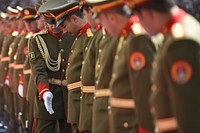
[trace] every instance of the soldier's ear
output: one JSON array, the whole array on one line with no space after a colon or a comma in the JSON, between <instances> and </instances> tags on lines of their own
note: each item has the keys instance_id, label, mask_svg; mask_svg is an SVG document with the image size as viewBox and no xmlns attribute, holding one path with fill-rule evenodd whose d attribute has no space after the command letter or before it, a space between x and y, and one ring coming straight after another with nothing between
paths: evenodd
<instances>
[{"instance_id":1,"label":"soldier's ear","mask_svg":"<svg viewBox=\"0 0 200 133\"><path fill-rule=\"evenodd\" d=\"M78 21L78 17L76 15L72 15L70 18L70 21L74 23L77 23Z\"/></svg>"}]
</instances>

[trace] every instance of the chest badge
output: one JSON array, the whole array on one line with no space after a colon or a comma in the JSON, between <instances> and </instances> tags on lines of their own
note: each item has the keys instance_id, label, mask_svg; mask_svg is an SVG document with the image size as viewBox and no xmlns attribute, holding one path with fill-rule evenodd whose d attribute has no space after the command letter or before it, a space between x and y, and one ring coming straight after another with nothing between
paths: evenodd
<instances>
[{"instance_id":1,"label":"chest badge","mask_svg":"<svg viewBox=\"0 0 200 133\"><path fill-rule=\"evenodd\" d=\"M180 60L176 61L176 62L172 64L171 69L171 77L174 82L180 85L187 83L191 78L192 76L192 68L191 66L187 61L183 60Z\"/></svg>"},{"instance_id":2,"label":"chest badge","mask_svg":"<svg viewBox=\"0 0 200 133\"><path fill-rule=\"evenodd\" d=\"M130 65L133 70L138 71L144 68L144 67L146 63L146 59L143 53L139 52L133 52L130 57Z\"/></svg>"}]
</instances>

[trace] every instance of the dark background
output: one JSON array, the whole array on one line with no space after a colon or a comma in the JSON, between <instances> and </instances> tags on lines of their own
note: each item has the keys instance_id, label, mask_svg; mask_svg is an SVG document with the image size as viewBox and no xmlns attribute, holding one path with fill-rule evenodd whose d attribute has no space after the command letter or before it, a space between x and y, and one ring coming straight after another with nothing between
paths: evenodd
<instances>
[{"instance_id":1,"label":"dark background","mask_svg":"<svg viewBox=\"0 0 200 133\"><path fill-rule=\"evenodd\" d=\"M185 10L185 11L189 13L195 17L200 21L200 0L174 0L177 2L178 6L179 6ZM17 6L25 7L28 6L32 6L33 8L34 3L42 1L40 0L0 0L0 10L4 12L5 12L8 5L10 5L10 6L15 8Z\"/></svg>"}]
</instances>

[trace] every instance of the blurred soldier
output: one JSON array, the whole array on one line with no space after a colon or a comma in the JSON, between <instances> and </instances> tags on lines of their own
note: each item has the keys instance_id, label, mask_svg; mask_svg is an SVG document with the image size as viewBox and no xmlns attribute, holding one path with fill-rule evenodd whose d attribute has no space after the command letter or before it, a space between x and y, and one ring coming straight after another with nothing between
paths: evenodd
<instances>
[{"instance_id":1,"label":"blurred soldier","mask_svg":"<svg viewBox=\"0 0 200 133\"><path fill-rule=\"evenodd\" d=\"M5 27L4 29L5 25L5 19L4 21L5 17L2 15L7 15L5 13L1 12L0 15L0 25L1 23L0 30L0 51L1 51L3 43L4 38L5 36L5 32L4 34L5 30L4 32ZM0 85L0 117L3 117L1 116L2 114L4 109L5 101L4 100L3 89ZM0 55L0 60L1 58L1 53Z\"/></svg>"},{"instance_id":2,"label":"blurred soldier","mask_svg":"<svg viewBox=\"0 0 200 133\"><path fill-rule=\"evenodd\" d=\"M112 36L121 36L118 44L114 62L113 67L112 78L110 84L112 95L110 98L110 103L111 109L110 118L111 122L110 125L112 133L132 133L143 132L150 133L154 132L154 125L152 117L150 111L150 106L148 102L150 94L151 81L150 80L151 63L153 62L154 53L156 52L154 45L151 41L149 37L142 33L142 29L137 19L137 17L133 16L130 17L131 13L130 9L125 5L124 0L117 0L115 1L107 0L103 2L101 1L96 1L92 0L94 1L90 1L93 6L94 12L98 13L98 18L102 24ZM146 83L141 83L142 79Z\"/></svg>"},{"instance_id":3,"label":"blurred soldier","mask_svg":"<svg viewBox=\"0 0 200 133\"><path fill-rule=\"evenodd\" d=\"M27 52L26 59L24 65L23 73L24 75L24 79L22 83L23 87L23 88L27 88L26 98L27 102L27 108L28 106L27 113L27 119L25 125L26 128L28 128L28 131L31 132L32 132L33 120L33 110L34 100L36 93L36 85L34 84L33 75L31 75L32 71L31 73L30 62L29 64L30 60ZM39 14L38 10L41 5L38 3L35 4L35 9L37 13L38 14L34 17L38 18L36 19L37 25L37 29L40 31L38 32L42 32L42 30L45 30L44 27L45 22L44 17L43 17Z\"/></svg>"},{"instance_id":4,"label":"blurred soldier","mask_svg":"<svg viewBox=\"0 0 200 133\"><path fill-rule=\"evenodd\" d=\"M199 90L200 84L199 79L200 75L199 66L199 57L200 39L198 35L200 34L200 23L191 16L179 8L175 5L173 0L133 0L134 9L140 18L140 20L146 30L150 35L154 35L158 33L158 32L162 32L165 38L160 52L157 54L155 62L153 64L153 80L154 84L152 87L153 94L152 99L153 110L156 116L156 123L158 127L159 132L168 132L191 133L196 133L200 132L200 128L198 123L200 122L200 109L198 101L199 101Z\"/></svg>"},{"instance_id":5,"label":"blurred soldier","mask_svg":"<svg viewBox=\"0 0 200 133\"><path fill-rule=\"evenodd\" d=\"M24 21L26 33L22 35L20 42L19 42L17 51L15 57L15 63L13 75L13 86L14 98L14 104L16 109L16 113L17 113L20 126L20 130L22 130L25 128L24 123L27 118L26 117L26 110L27 112L26 103L26 97L25 99L26 93L25 95L26 91L27 88L19 87L19 82L22 82L23 76L23 72L24 64L28 48L28 40L34 32L37 32L37 27L35 19L36 12L34 9L30 8L24 8L21 13L22 19L21 17L21 21Z\"/></svg>"},{"instance_id":6,"label":"blurred soldier","mask_svg":"<svg viewBox=\"0 0 200 133\"><path fill-rule=\"evenodd\" d=\"M9 62L10 58L8 53L9 49L9 47L13 41L17 34L17 25L15 19L18 13L18 11L17 10L10 7L7 8L7 13L9 18L5 21L5 36L3 44L1 51L1 55L2 55L1 59L1 63L0 70L2 72L0 78L0 83L3 88L5 103L5 109L12 118L15 119L14 112L13 101L13 97L11 91L11 90L8 84L5 84L6 78L6 75L8 80L9 80L7 74L8 74L9 66ZM8 124L7 122L6 124Z\"/></svg>"},{"instance_id":7,"label":"blurred soldier","mask_svg":"<svg viewBox=\"0 0 200 133\"><path fill-rule=\"evenodd\" d=\"M93 103L93 118L92 123L93 121L92 128L92 133L107 133L109 132L109 128L108 119L109 121L108 114L108 99L111 94L109 87L109 83L111 79L113 61L115 53L117 47L118 39L116 38L111 37L109 34L108 35L104 29L102 40L99 44L98 47L97 52L98 50L98 57L95 66L95 95Z\"/></svg>"},{"instance_id":8,"label":"blurred soldier","mask_svg":"<svg viewBox=\"0 0 200 133\"><path fill-rule=\"evenodd\" d=\"M45 20L45 24L48 29L40 32L36 34L30 39L29 44L29 55L32 72L34 80L37 90L35 98L34 109L34 119L33 132L42 133L44 132L49 133L54 133L56 129L57 123L58 122L60 132L64 132L69 133L71 132L71 126L67 122L67 113L66 111L68 106L67 102L68 96L68 91L66 88L67 83L65 79L66 75L65 71L70 50L72 44L75 38L65 33L64 35L60 27L56 27L56 22L54 18L50 14L46 13L46 8L49 6L45 3L39 7L39 12Z\"/></svg>"},{"instance_id":9,"label":"blurred soldier","mask_svg":"<svg viewBox=\"0 0 200 133\"><path fill-rule=\"evenodd\" d=\"M86 4L85 0L82 0L80 3L80 9L83 13L84 17L88 22L91 26L92 32L93 30L94 35L90 40L88 46L85 50L87 51L84 58L85 58L84 61L81 72L81 85L82 83L81 90L82 94L81 98L80 113L79 127L79 131L91 133L92 127L92 114L93 102L95 87L95 65L97 60L98 50L98 46L103 36L103 31L100 25L97 24L94 19L92 19L93 12L92 11L92 7L91 7L87 5Z\"/></svg>"},{"instance_id":10,"label":"blurred soldier","mask_svg":"<svg viewBox=\"0 0 200 133\"><path fill-rule=\"evenodd\" d=\"M70 2L53 9L47 10L52 13L55 17L57 22L57 26L60 25L64 31L71 34L76 36L76 39L73 44L70 53L70 57L68 61L68 63L66 75L67 83L67 87L69 91L68 100L69 105L68 112L68 122L72 124L73 128L73 132L77 132L79 121L80 114L80 110L81 84L81 78L80 80L82 64L84 63L84 59L88 45L89 38L93 36L89 23L88 23L84 20L82 12L80 12L79 7L79 3L77 2Z\"/></svg>"}]
</instances>

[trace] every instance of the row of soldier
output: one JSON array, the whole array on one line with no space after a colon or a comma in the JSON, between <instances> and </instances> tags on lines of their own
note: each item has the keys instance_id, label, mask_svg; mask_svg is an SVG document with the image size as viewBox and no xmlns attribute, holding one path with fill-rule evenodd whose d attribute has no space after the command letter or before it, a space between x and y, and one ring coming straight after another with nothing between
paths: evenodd
<instances>
[{"instance_id":1,"label":"row of soldier","mask_svg":"<svg viewBox=\"0 0 200 133\"><path fill-rule=\"evenodd\" d=\"M32 33L31 37L27 33L19 32L26 35L22 44L22 39L13 39L2 46L1 66L5 73L1 85L4 95L6 109L15 120L18 113L22 116L22 123L29 118L29 131L40 133L47 132L61 132L112 133L142 133L165 132L177 132L186 133L191 132L198 133L200 130L198 124L200 120L199 115L198 99L199 55L199 45L200 41L198 37L200 30L200 25L195 19L176 6L173 0L88 0L79 2L62 0L49 0L41 4L37 12L31 8L24 8L21 12L21 20L17 16L19 22L18 27L24 21L28 31ZM45 28L38 32L39 28L29 29L36 26L35 20L44 20ZM14 19L3 19L5 25ZM7 62L7 67L9 71L4 67L4 62ZM159 36L151 37L160 33L162 37ZM17 30L21 31L20 27L11 31ZM31 115L27 117L28 110ZM23 88L19 83L23 82ZM31 91L27 93L25 88ZM28 93L27 100L24 98ZM27 87L28 81L31 85ZM10 25L8 30L1 31L10 31ZM30 67L25 67L30 63ZM40 21L38 25L44 22ZM28 73L29 77L25 78ZM3 24L3 28L7 28ZM15 24L12 28L16 28Z\"/></svg>"}]
</instances>

